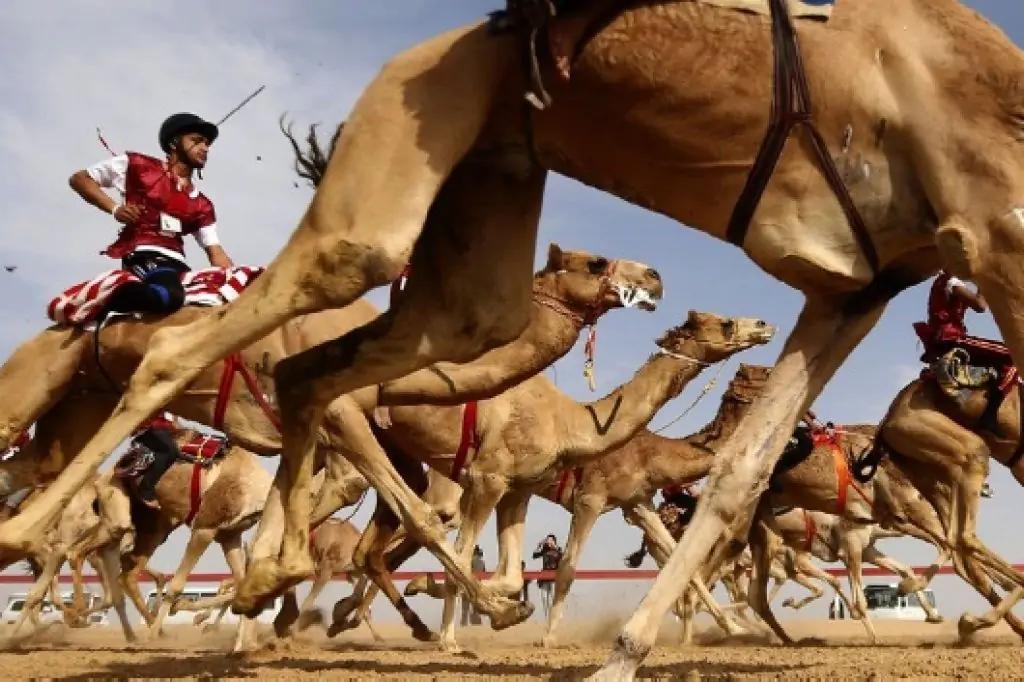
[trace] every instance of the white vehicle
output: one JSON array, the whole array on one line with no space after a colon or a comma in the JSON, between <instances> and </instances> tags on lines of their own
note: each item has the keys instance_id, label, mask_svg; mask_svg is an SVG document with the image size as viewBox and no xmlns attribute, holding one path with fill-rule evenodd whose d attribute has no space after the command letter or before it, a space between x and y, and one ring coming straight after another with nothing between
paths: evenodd
<instances>
[{"instance_id":1,"label":"white vehicle","mask_svg":"<svg viewBox=\"0 0 1024 682\"><path fill-rule=\"evenodd\" d=\"M180 598L192 602L217 597L218 585L202 585L200 586L187 586L182 592ZM164 621L164 625L192 625L194 618L198 612L180 610L173 614L168 614ZM284 598L278 597L269 608L265 609L257 618L258 622L271 623L280 609ZM159 605L159 594L157 590L151 590L147 595L147 607L154 615ZM238 622L239 617L235 614L229 608L219 623L224 624L233 624ZM211 615L207 622L212 622L219 611L219 607ZM145 619L141 619L141 624L145 625Z\"/></svg>"},{"instance_id":2,"label":"white vehicle","mask_svg":"<svg viewBox=\"0 0 1024 682\"><path fill-rule=\"evenodd\" d=\"M7 624L15 624L23 612L28 593L17 593L9 596L8 603L0 615L0 623ZM63 621L63 613L47 600L43 600L40 611L40 622L45 623ZM105 618L105 612L99 612L90 615L88 620L90 624L102 624ZM91 607L100 603L102 599L99 595L95 595L87 591L83 594ZM63 592L61 597L65 605L73 605L74 592Z\"/></svg>"},{"instance_id":3,"label":"white vehicle","mask_svg":"<svg viewBox=\"0 0 1024 682\"><path fill-rule=\"evenodd\" d=\"M888 619L918 621L925 621L927 615L920 603L916 594L899 595L897 584L869 584L864 587L869 617L873 619ZM930 605L936 608L936 601L932 589L924 589L924 594Z\"/></svg>"}]
</instances>

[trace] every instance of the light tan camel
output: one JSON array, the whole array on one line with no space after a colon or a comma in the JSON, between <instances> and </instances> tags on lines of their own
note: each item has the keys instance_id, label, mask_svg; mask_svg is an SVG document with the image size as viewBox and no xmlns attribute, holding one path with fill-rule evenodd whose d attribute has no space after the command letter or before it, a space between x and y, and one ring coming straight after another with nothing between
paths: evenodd
<instances>
[{"instance_id":1,"label":"light tan camel","mask_svg":"<svg viewBox=\"0 0 1024 682\"><path fill-rule=\"evenodd\" d=\"M959 386L946 393L932 375L913 381L896 395L880 428L876 460L884 456L914 483L937 510L950 548L955 572L972 585L993 605L994 609L980 618L964 613L959 622L960 634L965 637L982 628L990 627L1003 617L1023 637L1021 623L1009 611L1024 595L1024 576L986 546L976 535L978 505L988 472L990 459L1003 464L1019 482L1024 483L1024 464L1021 460L1021 389L1014 369L1004 390L993 383L977 387ZM1012 592L1001 598L993 588L989 577ZM931 575L913 585L922 589ZM902 582L901 591L911 585Z\"/></svg>"},{"instance_id":2,"label":"light tan camel","mask_svg":"<svg viewBox=\"0 0 1024 682\"><path fill-rule=\"evenodd\" d=\"M530 318L528 281L547 169L560 172L740 246L767 272L808 298L766 389L719 457L687 538L622 631L603 677L630 679L652 646L663 614L726 535L741 535L797 420L878 319L889 299L935 272L940 265L977 280L1019 365L1024 360L1024 276L1016 266L1024 249L1024 173L1017 149L1024 130L1023 54L1005 35L957 0L894 0L840 4L829 21L794 21L786 13L787 4L772 0L773 18L677 0L629 7L594 25L574 56L572 80L552 86L554 105L536 114L523 107L525 38L548 21L527 2L515 3L516 12L448 31L390 58L357 101L325 179L288 243L253 286L227 307L158 334L112 418L36 505L0 528L0 544L18 549L47 527L99 463L145 418L174 399L207 367L302 313L350 305L371 288L394 280L411 258L412 272L404 302L362 329L280 362L274 374L285 433L283 496L288 523L281 555L250 570L237 607L280 591L309 573L307 543L313 435L334 397L386 382L442 360L467 361L518 336ZM440 541L440 524L398 484L388 497L430 545ZM828 135L780 153L791 126L806 120ZM380 451L359 469L376 487L397 476ZM852 83L832 76L839 62L864 76ZM773 35L778 36L778 86L771 95ZM769 139L756 164L750 164L771 111ZM814 91L816 115L810 116L809 91Z\"/></svg>"},{"instance_id":3,"label":"light tan camel","mask_svg":"<svg viewBox=\"0 0 1024 682\"><path fill-rule=\"evenodd\" d=\"M39 547L44 548L42 553L29 558L36 581L26 597L22 612L10 636L16 637L26 622L32 621L35 630L28 636L42 631L38 616L44 599L49 592L52 603L64 612L66 622L71 623L78 621L88 613L79 611L80 604L66 605L59 592L58 574L65 561L70 559L73 564L79 563L72 547L77 538L100 523L100 516L96 508L98 497L98 489L95 480L90 482L76 494L62 514L56 527L48 532L44 542ZM102 581L104 596L105 608L114 607L127 641L135 641L135 636L129 620L120 586L116 580L118 565L117 547L111 547L97 553L98 561L93 564ZM22 504L28 503L34 495L29 495ZM80 591L80 587L76 585L76 596Z\"/></svg>"},{"instance_id":4,"label":"light tan camel","mask_svg":"<svg viewBox=\"0 0 1024 682\"><path fill-rule=\"evenodd\" d=\"M729 318L691 311L685 324L669 330L655 342L659 348L631 380L596 402L579 404L561 392L544 375L536 375L495 398L470 407L476 414L470 426L477 447L465 453L466 414L462 408L420 406L391 408L391 426L378 437L389 446L448 475L465 489L461 499L462 521L454 548L467 560L489 515L498 506L498 531L503 543L497 573L485 583L510 596L522 590L521 547L524 517L532 491L544 489L564 469L582 465L623 444L648 423L664 403L680 394L687 384L705 368L752 347L769 343L776 328L753 318ZM455 651L455 613L456 583L450 579L442 623L441 647ZM391 539L390 526L375 517L365 533L376 534L377 553L382 554ZM377 582L387 579L386 574L372 578Z\"/></svg>"}]
</instances>

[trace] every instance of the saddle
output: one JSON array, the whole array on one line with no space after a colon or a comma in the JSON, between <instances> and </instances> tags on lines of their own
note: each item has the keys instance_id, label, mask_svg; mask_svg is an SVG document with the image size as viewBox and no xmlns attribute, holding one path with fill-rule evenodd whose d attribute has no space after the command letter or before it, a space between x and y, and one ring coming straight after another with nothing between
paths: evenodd
<instances>
[{"instance_id":1,"label":"saddle","mask_svg":"<svg viewBox=\"0 0 1024 682\"><path fill-rule=\"evenodd\" d=\"M217 461L223 458L230 445L228 439L198 434L189 441L179 447L180 454L175 460L199 466L208 469ZM138 479L148 470L155 460L155 453L149 448L136 441L118 460L114 468L114 475L121 479Z\"/></svg>"}]
</instances>

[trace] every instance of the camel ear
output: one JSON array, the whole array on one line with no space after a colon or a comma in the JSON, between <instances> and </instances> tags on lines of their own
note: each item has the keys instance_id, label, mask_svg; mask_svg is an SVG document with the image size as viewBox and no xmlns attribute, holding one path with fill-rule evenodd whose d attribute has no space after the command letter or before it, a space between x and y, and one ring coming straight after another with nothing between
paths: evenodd
<instances>
[{"instance_id":1,"label":"camel ear","mask_svg":"<svg viewBox=\"0 0 1024 682\"><path fill-rule=\"evenodd\" d=\"M563 252L559 246L555 243L549 244L548 259L545 268L546 271L558 271L563 269L563 263L564 261Z\"/></svg>"}]
</instances>

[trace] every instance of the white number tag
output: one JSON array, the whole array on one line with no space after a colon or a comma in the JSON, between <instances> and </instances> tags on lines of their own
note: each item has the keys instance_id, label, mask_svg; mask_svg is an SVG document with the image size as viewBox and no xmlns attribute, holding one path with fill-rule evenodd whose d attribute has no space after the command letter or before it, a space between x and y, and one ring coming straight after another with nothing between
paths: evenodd
<instances>
[{"instance_id":1,"label":"white number tag","mask_svg":"<svg viewBox=\"0 0 1024 682\"><path fill-rule=\"evenodd\" d=\"M178 234L182 233L182 226L180 220L161 211L160 216L160 223L161 231L169 233Z\"/></svg>"}]
</instances>

